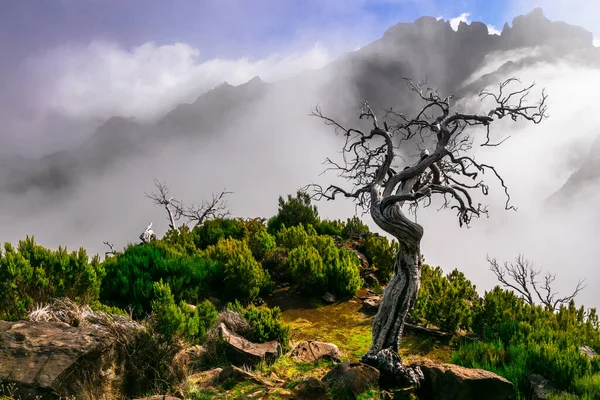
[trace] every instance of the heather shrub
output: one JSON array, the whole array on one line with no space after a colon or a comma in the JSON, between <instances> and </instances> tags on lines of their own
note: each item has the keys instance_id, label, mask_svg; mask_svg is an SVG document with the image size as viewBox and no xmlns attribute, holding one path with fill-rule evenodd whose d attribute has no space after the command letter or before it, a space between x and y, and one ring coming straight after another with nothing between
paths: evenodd
<instances>
[{"instance_id":1,"label":"heather shrub","mask_svg":"<svg viewBox=\"0 0 600 400\"><path fill-rule=\"evenodd\" d=\"M243 222L235 219L221 218L218 218L206 221L201 225L193 229L193 237L195 246L199 249L203 250L210 246L215 245L222 239L233 239L242 240L247 236L248 232Z\"/></svg>"},{"instance_id":2,"label":"heather shrub","mask_svg":"<svg viewBox=\"0 0 600 400\"><path fill-rule=\"evenodd\" d=\"M247 339L258 343L262 343L273 340L277 340L281 345L284 351L289 350L290 330L289 326L285 324L281 316L281 310L277 307L271 308L264 306L257 307L251 304L247 308L242 307L240 303L236 301L235 303L228 303L227 308L233 311L240 313L250 325L251 329Z\"/></svg>"},{"instance_id":3,"label":"heather shrub","mask_svg":"<svg viewBox=\"0 0 600 400\"><path fill-rule=\"evenodd\" d=\"M54 297L65 297L79 303L91 303L98 299L102 280L105 274L104 268L98 256L89 258L85 249L81 248L77 251L69 252L64 247L60 247L56 250L50 250L35 243L34 237L26 237L25 241L21 240L16 248L9 243L4 243L4 249L0 251L0 319L9 320L16 320L23 319L36 303L47 302Z\"/></svg>"},{"instance_id":4,"label":"heather shrub","mask_svg":"<svg viewBox=\"0 0 600 400\"><path fill-rule=\"evenodd\" d=\"M346 239L353 239L360 238L367 235L369 232L368 226L364 224L358 216L354 216L348 219L341 231L342 237Z\"/></svg>"},{"instance_id":5,"label":"heather shrub","mask_svg":"<svg viewBox=\"0 0 600 400\"><path fill-rule=\"evenodd\" d=\"M300 226L308 227L308 225L317 226L319 222L318 212L316 206L311 205L311 200L309 194L303 191L299 190L294 198L289 194L286 201L281 195L279 198L279 205L277 214L268 221L268 232L274 235L281 230L284 226L289 227Z\"/></svg>"},{"instance_id":6,"label":"heather shrub","mask_svg":"<svg viewBox=\"0 0 600 400\"><path fill-rule=\"evenodd\" d=\"M399 249L399 244L395 241L390 241L384 236L369 234L365 241L365 255L371 266L375 271L375 273L379 281L384 284L388 282L392 275L396 256Z\"/></svg>"},{"instance_id":7,"label":"heather shrub","mask_svg":"<svg viewBox=\"0 0 600 400\"><path fill-rule=\"evenodd\" d=\"M319 294L324 292L327 286L327 278L325 274L325 269L323 265L323 261L318 251L312 245L304 245L295 248L289 253L288 263L292 280L297 286L300 292L307 294Z\"/></svg>"},{"instance_id":8,"label":"heather shrub","mask_svg":"<svg viewBox=\"0 0 600 400\"><path fill-rule=\"evenodd\" d=\"M216 263L216 267L211 271L211 283L213 287L220 287L220 293L224 298L231 299L239 299L242 301L248 302L258 297L261 292L267 292L272 289L272 284L270 276L254 258L251 251L245 241L230 238L228 239L221 239L216 245L210 246L206 249L206 256Z\"/></svg>"},{"instance_id":9,"label":"heather shrub","mask_svg":"<svg viewBox=\"0 0 600 400\"><path fill-rule=\"evenodd\" d=\"M182 300L193 303L203 296L207 289L207 280L216 263L199 253L189 254L179 251L161 240L157 240L149 244L130 245L123 252L106 259L103 263L106 273L100 296L104 303L126 309L130 307L135 317L140 317L151 311L151 302L155 282L162 280L169 286L176 303Z\"/></svg>"}]
</instances>

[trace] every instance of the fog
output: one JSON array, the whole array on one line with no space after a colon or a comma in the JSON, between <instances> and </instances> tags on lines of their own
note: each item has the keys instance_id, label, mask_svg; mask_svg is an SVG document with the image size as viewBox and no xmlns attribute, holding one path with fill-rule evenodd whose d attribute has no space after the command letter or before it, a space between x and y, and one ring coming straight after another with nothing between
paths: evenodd
<instances>
[{"instance_id":1,"label":"fog","mask_svg":"<svg viewBox=\"0 0 600 400\"><path fill-rule=\"evenodd\" d=\"M225 188L234 193L226 197L234 217L270 217L276 213L278 196L293 193L305 184L338 182L334 173L322 175L324 158L337 156L341 144L331 129L308 113L321 99L323 85L334 77L321 73L318 79L286 80L304 71L321 68L334 59L334 54L321 44L286 54L279 54L253 61L247 59L198 61L198 50L184 43L160 46L148 43L126 50L114 44L94 42L86 46L56 48L30 58L29 71L40 86L32 106L37 111L20 118L2 116L5 126L13 127L2 134L3 153L39 155L74 146L92 134L94 128L113 115L133 116L141 120L155 121L178 103L192 101L200 94L224 81L239 85L258 75L266 82L283 82L258 102L248 106L214 134L174 140L146 154L115 161L101 176L82 176L74 186L55 196L33 189L22 195L0 194L0 240L14 242L32 234L40 244L53 248L65 244L70 250L83 246L92 254L106 251L103 241L113 242L118 249L134 242L151 220L159 237L168 228L164 209L154 206L143 194L152 191L154 178L167 183L172 195L187 202L198 202ZM600 133L600 114L595 103L600 80L600 70L571 55L554 61L523 63L518 70L493 77L499 81L516 74L524 83L536 82L548 92L549 118L538 125L501 120L493 123L492 131L497 138L511 137L499 147L473 149L476 159L496 166L510 190L512 203L518 211L504 211L504 191L492 175L484 176L491 187L490 196L477 198L491 206L489 218L474 219L469 229L459 227L454 211L437 209L436 204L418 211L417 218L426 230L421 249L428 264L439 265L448 272L457 267L483 291L497 284L486 262L486 255L509 261L522 252L535 266L557 274L556 290L564 292L574 287L579 278L585 278L588 286L577 298L578 304L600 307L600 298L593 290L600 277L596 259L596 245L600 230L600 183L596 182L559 207L548 207L544 201L559 189L587 156L592 143ZM483 75L497 71L506 60L518 61L542 51L538 47L488 55L482 67L464 84L475 82ZM345 220L356 212L352 201L318 202L320 217ZM471 112L484 111L478 98L468 96L455 106ZM352 88L337 88L346 105L360 102ZM21 124L30 124L30 135L16 133ZM381 233L366 214L362 219L376 231Z\"/></svg>"}]
</instances>

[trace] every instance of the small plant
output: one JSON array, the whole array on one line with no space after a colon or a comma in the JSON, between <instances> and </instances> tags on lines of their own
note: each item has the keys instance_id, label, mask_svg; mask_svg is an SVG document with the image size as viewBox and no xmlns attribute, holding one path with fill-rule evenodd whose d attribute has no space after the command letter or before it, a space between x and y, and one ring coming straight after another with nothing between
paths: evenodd
<instances>
[{"instance_id":1,"label":"small plant","mask_svg":"<svg viewBox=\"0 0 600 400\"><path fill-rule=\"evenodd\" d=\"M245 308L237 301L234 303L228 303L227 308L232 311L238 312L247 320L251 327L248 339L255 342L262 343L272 340L277 340L281 345L284 351L289 350L290 330L289 326L283 322L281 315L281 311L278 307L270 308L264 306L258 307L251 305Z\"/></svg>"}]
</instances>

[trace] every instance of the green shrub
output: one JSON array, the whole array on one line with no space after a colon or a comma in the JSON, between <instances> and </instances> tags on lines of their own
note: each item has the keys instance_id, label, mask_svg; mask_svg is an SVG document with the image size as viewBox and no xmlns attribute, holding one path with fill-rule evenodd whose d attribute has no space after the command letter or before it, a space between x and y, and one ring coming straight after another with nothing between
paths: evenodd
<instances>
[{"instance_id":1,"label":"green shrub","mask_svg":"<svg viewBox=\"0 0 600 400\"><path fill-rule=\"evenodd\" d=\"M379 281L384 284L388 282L394 270L394 267L396 256L399 250L399 244L395 241L390 241L384 236L369 234L365 241L365 256L374 270Z\"/></svg>"},{"instance_id":2,"label":"green shrub","mask_svg":"<svg viewBox=\"0 0 600 400\"><path fill-rule=\"evenodd\" d=\"M243 301L251 301L259 296L260 293L272 289L272 283L269 275L254 258L246 242L239 240L228 238L230 239L221 239L217 244L206 249L206 255L212 260L216 261L217 266L213 271L211 278L212 286L221 288L220 292L226 299L239 299Z\"/></svg>"},{"instance_id":3,"label":"green shrub","mask_svg":"<svg viewBox=\"0 0 600 400\"><path fill-rule=\"evenodd\" d=\"M415 307L411 314L413 318L423 324L430 324L438 326L442 329L453 332L460 328L469 329L478 304L478 296L475 286L460 272L455 269L445 277L440 267L433 268L423 263L421 274L421 284Z\"/></svg>"},{"instance_id":4,"label":"green shrub","mask_svg":"<svg viewBox=\"0 0 600 400\"><path fill-rule=\"evenodd\" d=\"M326 271L328 287L331 292L341 297L350 297L355 295L362 285L362 280L360 274L360 261L356 254L351 250L343 248L338 250L338 262L336 263L326 264Z\"/></svg>"},{"instance_id":5,"label":"green shrub","mask_svg":"<svg viewBox=\"0 0 600 400\"><path fill-rule=\"evenodd\" d=\"M290 252L288 260L290 271L293 281L301 292L305 294L320 294L324 292L327 286L327 279L322 259L318 251L312 245L305 245L295 248Z\"/></svg>"},{"instance_id":6,"label":"green shrub","mask_svg":"<svg viewBox=\"0 0 600 400\"><path fill-rule=\"evenodd\" d=\"M97 255L90 260L85 249L81 248L68 254L66 248L61 247L53 251L36 244L34 238L27 237L20 241L16 249L9 243L4 243L4 250L0 252L0 319L9 320L16 320L23 319L36 303L46 302L55 297L66 297L78 303L89 303L97 300L99 295L101 283L105 272Z\"/></svg>"},{"instance_id":7,"label":"green shrub","mask_svg":"<svg viewBox=\"0 0 600 400\"><path fill-rule=\"evenodd\" d=\"M185 224L180 226L175 229L169 229L161 239L161 241L167 244L174 249L180 252L185 253L190 255L194 255L198 249L195 243L195 238L196 234Z\"/></svg>"},{"instance_id":8,"label":"green shrub","mask_svg":"<svg viewBox=\"0 0 600 400\"><path fill-rule=\"evenodd\" d=\"M340 220L321 220L315 227L316 231L321 235L342 236L343 229L345 228L345 223Z\"/></svg>"},{"instance_id":9,"label":"green shrub","mask_svg":"<svg viewBox=\"0 0 600 400\"><path fill-rule=\"evenodd\" d=\"M162 279L165 283L169 285L176 302L183 300L194 303L207 291L207 279L212 270L216 268L215 263L199 253L191 255L179 251L161 240L157 240L149 244L133 245L128 246L123 253L118 254L105 260L103 264L106 271L106 277L103 282L101 293L101 302L122 308L130 307L135 317L140 317L151 310L151 302L154 284Z\"/></svg>"},{"instance_id":10,"label":"green shrub","mask_svg":"<svg viewBox=\"0 0 600 400\"><path fill-rule=\"evenodd\" d=\"M277 245L286 248L290 250L303 246L307 244L310 236L303 225L289 227L283 226L277 235Z\"/></svg>"},{"instance_id":11,"label":"green shrub","mask_svg":"<svg viewBox=\"0 0 600 400\"><path fill-rule=\"evenodd\" d=\"M205 249L209 246L215 245L222 239L233 239L242 240L247 236L248 232L243 222L233 219L218 218L206 221L200 226L194 228L193 233L194 243L198 249Z\"/></svg>"},{"instance_id":12,"label":"green shrub","mask_svg":"<svg viewBox=\"0 0 600 400\"><path fill-rule=\"evenodd\" d=\"M263 267L274 277L279 281L289 281L292 279L291 274L289 268L288 261L290 250L286 248L282 247L277 247L271 251L267 253L262 263Z\"/></svg>"},{"instance_id":13,"label":"green shrub","mask_svg":"<svg viewBox=\"0 0 600 400\"><path fill-rule=\"evenodd\" d=\"M285 324L281 316L281 312L279 307L269 308L265 306L256 307L252 304L245 308L237 301L226 305L228 309L239 312L250 324L252 328L250 335L248 339L254 342L261 343L273 340L277 340L282 345L283 351L289 350L290 330L289 326Z\"/></svg>"},{"instance_id":14,"label":"green shrub","mask_svg":"<svg viewBox=\"0 0 600 400\"><path fill-rule=\"evenodd\" d=\"M345 225L342 230L342 237L346 239L351 239L360 238L367 235L369 233L369 229L367 225L363 224L361 220L358 216L354 216L348 219Z\"/></svg>"},{"instance_id":15,"label":"green shrub","mask_svg":"<svg viewBox=\"0 0 600 400\"><path fill-rule=\"evenodd\" d=\"M192 343L200 343L205 340L207 331L216 325L218 315L215 307L210 301L205 300L194 308L182 301L177 305L168 284L159 281L154 284L154 299L152 302L152 309L155 314L155 320L154 327L155 331L163 335L168 343L176 337L182 338Z\"/></svg>"},{"instance_id":16,"label":"green shrub","mask_svg":"<svg viewBox=\"0 0 600 400\"><path fill-rule=\"evenodd\" d=\"M278 214L268 221L268 232L274 235L284 226L291 227L302 225L306 228L308 225L317 226L319 222L318 213L316 206L312 206L309 194L303 191L299 190L294 198L289 194L287 201L281 196L279 198Z\"/></svg>"},{"instance_id":17,"label":"green shrub","mask_svg":"<svg viewBox=\"0 0 600 400\"><path fill-rule=\"evenodd\" d=\"M268 233L266 227L262 225L253 225L249 231L248 238L248 245L255 259L260 261L264 260L268 253L275 249L276 245L276 240L274 236Z\"/></svg>"}]
</instances>

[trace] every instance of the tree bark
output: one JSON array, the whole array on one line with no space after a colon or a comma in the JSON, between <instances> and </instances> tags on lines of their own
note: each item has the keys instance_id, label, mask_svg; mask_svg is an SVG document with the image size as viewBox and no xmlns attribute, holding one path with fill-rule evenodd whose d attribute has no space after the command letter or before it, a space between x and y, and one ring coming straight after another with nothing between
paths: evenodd
<instances>
[{"instance_id":1,"label":"tree bark","mask_svg":"<svg viewBox=\"0 0 600 400\"><path fill-rule=\"evenodd\" d=\"M422 376L421 372L410 370L402 365L398 350L406 318L414 305L419 291L422 262L420 250L420 241L423 235L423 226L409 220L402 211L402 203L392 204L382 209L381 204L383 198L380 187L373 187L371 195L371 215L378 226L395 237L400 242L400 248L396 257L393 274L384 291L382 300L378 311L374 318L372 333L373 337L371 347L367 353L360 360L379 369L382 374L382 378L392 384L418 384Z\"/></svg>"}]
</instances>

